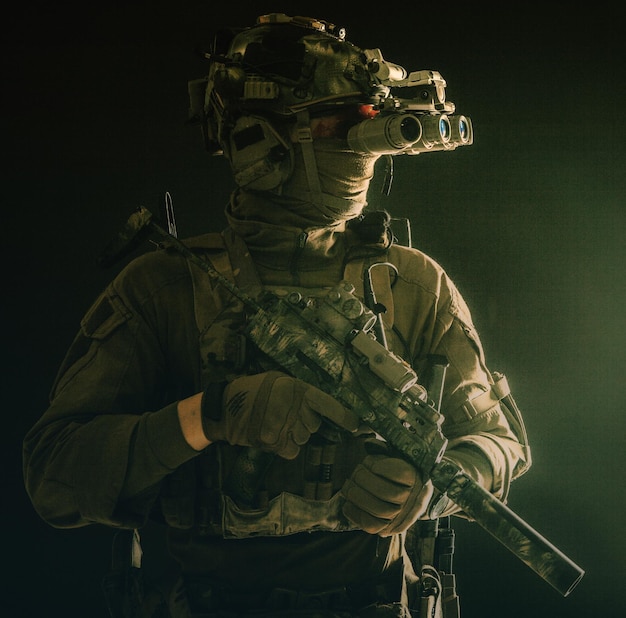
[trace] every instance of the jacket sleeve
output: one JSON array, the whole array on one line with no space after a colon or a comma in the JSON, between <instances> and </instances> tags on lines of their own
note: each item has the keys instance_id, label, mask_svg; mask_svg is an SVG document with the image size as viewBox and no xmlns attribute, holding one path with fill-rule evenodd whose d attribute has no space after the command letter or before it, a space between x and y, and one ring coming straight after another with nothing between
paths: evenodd
<instances>
[{"instance_id":1,"label":"jacket sleeve","mask_svg":"<svg viewBox=\"0 0 626 618\"><path fill-rule=\"evenodd\" d=\"M493 377L487 367L481 342L467 305L456 287L440 266L423 254L415 251L400 257L400 273L393 296L399 300L395 304L396 324L406 335L406 342L418 371L426 368L429 355L444 356L448 363L441 406L444 421L442 429L449 441L446 456L455 461L476 481L499 498L506 499L511 481L525 471L530 464L530 452L525 440L525 431L516 431L524 422L515 420L501 401L502 395L495 386ZM452 505L443 515L459 510Z\"/></svg>"},{"instance_id":2,"label":"jacket sleeve","mask_svg":"<svg viewBox=\"0 0 626 618\"><path fill-rule=\"evenodd\" d=\"M23 460L26 489L39 515L54 527L76 527L94 523L133 528L144 522L157 495L160 481L177 467L198 454L185 442L177 417L177 398L192 395L194 384L189 384L187 389L171 389L172 373L190 371L190 361L182 353L179 360L164 353L166 339L184 319L189 285L183 268L170 268L166 257L151 254L131 263L100 296L82 320L80 330L68 352L52 391L50 406L24 438ZM181 320L172 323L172 314L180 316ZM171 369L176 362L188 366Z\"/></svg>"}]
</instances>

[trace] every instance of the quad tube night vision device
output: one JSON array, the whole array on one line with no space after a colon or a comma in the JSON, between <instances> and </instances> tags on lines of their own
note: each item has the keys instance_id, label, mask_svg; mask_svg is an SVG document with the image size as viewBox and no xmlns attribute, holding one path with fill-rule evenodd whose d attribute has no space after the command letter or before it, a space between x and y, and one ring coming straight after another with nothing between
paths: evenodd
<instances>
[{"instance_id":1,"label":"quad tube night vision device","mask_svg":"<svg viewBox=\"0 0 626 618\"><path fill-rule=\"evenodd\" d=\"M453 150L459 146L473 144L473 125L467 116L454 114L455 104L446 100L446 82L438 71L426 70L415 71L408 74L403 67L385 60L380 49L362 51L370 71L389 89L386 96L380 100L376 106L377 113L368 121L363 121L350 128L347 138L350 148L357 152L385 154L417 154L430 151Z\"/></svg>"},{"instance_id":2,"label":"quad tube night vision device","mask_svg":"<svg viewBox=\"0 0 626 618\"><path fill-rule=\"evenodd\" d=\"M389 114L379 115L370 120L363 121L349 129L347 137L349 147L356 152L376 154L418 154L422 152L445 150L452 150L460 146L473 144L473 129L470 119L461 115L457 116L440 113L416 114L395 111Z\"/></svg>"}]
</instances>

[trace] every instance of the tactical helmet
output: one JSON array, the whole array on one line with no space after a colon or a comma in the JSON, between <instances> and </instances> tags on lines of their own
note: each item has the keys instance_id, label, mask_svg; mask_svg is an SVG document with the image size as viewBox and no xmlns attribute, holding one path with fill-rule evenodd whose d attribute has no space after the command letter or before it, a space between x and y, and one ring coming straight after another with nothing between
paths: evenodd
<instances>
[{"instance_id":1,"label":"tactical helmet","mask_svg":"<svg viewBox=\"0 0 626 618\"><path fill-rule=\"evenodd\" d=\"M282 115L292 115L294 110L305 108L321 110L331 108L338 103L371 101L377 102L377 89L381 90L380 96L385 96L389 90L373 79L367 65L366 57L360 49L345 40L345 31L325 22L304 18L288 18L282 14L260 17L255 27L246 29L234 36L226 56L231 62L214 64L212 97L240 105L242 109L260 109Z\"/></svg>"},{"instance_id":2,"label":"tactical helmet","mask_svg":"<svg viewBox=\"0 0 626 618\"><path fill-rule=\"evenodd\" d=\"M345 114L348 144L353 151L371 154L414 154L431 149L449 149L471 142L471 123L462 116L456 134L446 115L454 112L454 104L445 101L445 82L436 71L419 71L408 74L401 66L385 61L379 49L364 50L347 41L345 29L323 20L275 13L259 17L253 27L221 31L216 35L212 49L206 56L210 63L208 77L190 82L191 118L201 123L207 149L214 154L224 154L230 162L238 185L252 189L272 190L288 178L293 167L293 143L301 143L307 166L313 166L310 124L312 118L340 113ZM408 91L411 99L399 99L392 91Z\"/></svg>"}]
</instances>

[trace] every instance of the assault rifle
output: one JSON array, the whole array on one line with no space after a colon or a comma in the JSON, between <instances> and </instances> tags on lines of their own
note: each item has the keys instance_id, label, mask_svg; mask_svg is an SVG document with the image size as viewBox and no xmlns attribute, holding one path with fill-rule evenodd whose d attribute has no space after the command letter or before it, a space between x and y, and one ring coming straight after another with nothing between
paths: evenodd
<instances>
[{"instance_id":1,"label":"assault rifle","mask_svg":"<svg viewBox=\"0 0 626 618\"><path fill-rule=\"evenodd\" d=\"M107 259L123 251L151 230L218 282L248 307L252 314L246 326L246 336L286 372L325 391L354 412L404 458L428 476L438 491L461 508L467 517L476 522L564 596L568 595L583 577L584 571L497 498L480 486L452 461L445 457L447 441L441 429L444 418L429 401L427 391L417 383L417 376L410 366L379 343L370 333L377 318L353 293L354 287L346 281L330 289L323 299L307 299L295 292L282 299L269 292L255 300L217 271L213 266L156 223L150 211L141 206L128 220L115 243L106 251Z\"/></svg>"}]
</instances>

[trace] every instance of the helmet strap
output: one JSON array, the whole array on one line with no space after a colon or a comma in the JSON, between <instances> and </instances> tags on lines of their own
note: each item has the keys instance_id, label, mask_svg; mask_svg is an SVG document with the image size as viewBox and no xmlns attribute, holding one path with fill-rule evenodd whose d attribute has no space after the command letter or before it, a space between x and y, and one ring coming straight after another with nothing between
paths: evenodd
<instances>
[{"instance_id":1,"label":"helmet strap","mask_svg":"<svg viewBox=\"0 0 626 618\"><path fill-rule=\"evenodd\" d=\"M313 144L313 139L310 124L310 116L307 109L296 112L296 130L297 140L300 144L303 157L309 190L311 194L311 201L314 203L322 203L322 194L318 171Z\"/></svg>"}]
</instances>

